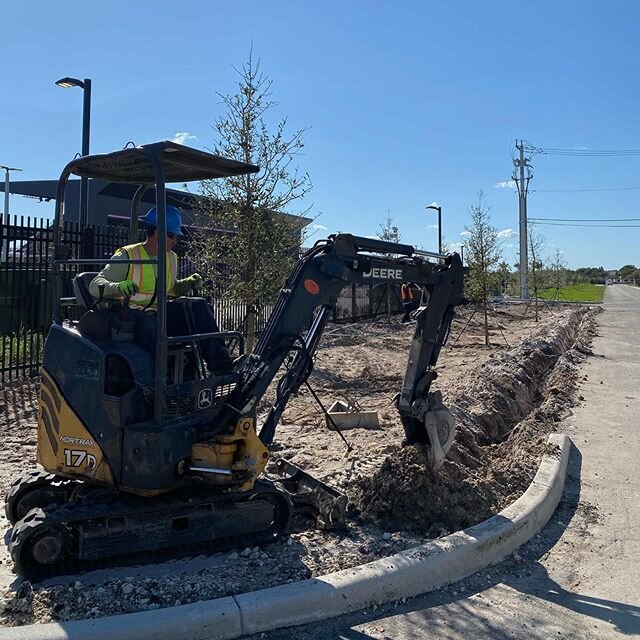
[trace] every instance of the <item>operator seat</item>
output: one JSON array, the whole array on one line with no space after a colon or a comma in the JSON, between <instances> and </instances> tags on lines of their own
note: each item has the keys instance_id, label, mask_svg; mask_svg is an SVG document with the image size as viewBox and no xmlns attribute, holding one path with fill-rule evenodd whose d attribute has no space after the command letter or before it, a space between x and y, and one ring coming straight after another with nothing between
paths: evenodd
<instances>
[{"instance_id":1,"label":"operator seat","mask_svg":"<svg viewBox=\"0 0 640 640\"><path fill-rule=\"evenodd\" d=\"M90 292L89 287L91 282L99 272L84 272L74 276L72 283L74 294L76 298L76 302L82 313L88 312L93 306L96 301Z\"/></svg>"}]
</instances>

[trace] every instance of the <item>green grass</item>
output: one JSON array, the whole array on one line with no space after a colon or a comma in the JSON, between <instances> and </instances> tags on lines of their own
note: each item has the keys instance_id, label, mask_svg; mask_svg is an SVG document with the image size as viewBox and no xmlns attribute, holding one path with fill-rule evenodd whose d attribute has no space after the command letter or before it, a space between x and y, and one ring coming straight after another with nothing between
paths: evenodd
<instances>
[{"instance_id":1,"label":"green grass","mask_svg":"<svg viewBox=\"0 0 640 640\"><path fill-rule=\"evenodd\" d=\"M546 299L553 299L562 302L566 301L573 302L602 302L605 290L605 285L583 284L559 287L558 293L554 288L543 289L538 292L539 297Z\"/></svg>"}]
</instances>

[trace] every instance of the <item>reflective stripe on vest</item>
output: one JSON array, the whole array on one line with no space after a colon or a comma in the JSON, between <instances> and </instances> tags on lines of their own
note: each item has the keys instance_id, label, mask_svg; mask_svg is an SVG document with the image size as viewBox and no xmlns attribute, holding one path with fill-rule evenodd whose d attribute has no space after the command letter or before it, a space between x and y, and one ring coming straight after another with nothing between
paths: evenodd
<instances>
[{"instance_id":1,"label":"reflective stripe on vest","mask_svg":"<svg viewBox=\"0 0 640 640\"><path fill-rule=\"evenodd\" d=\"M413 299L413 292L410 286L411 285L403 284L401 287L401 294L402 300L403 302L408 298L411 302Z\"/></svg>"},{"instance_id":2,"label":"reflective stripe on vest","mask_svg":"<svg viewBox=\"0 0 640 640\"><path fill-rule=\"evenodd\" d=\"M130 304L134 307L138 306L144 307L152 300L156 284L156 278L153 264L130 264L127 278L135 282L138 287L139 291L130 298ZM176 282L177 266L177 254L170 250L167 257L167 294L174 288ZM142 243L122 247L126 252L129 259L136 260L147 260L149 257ZM154 300L154 304L148 308L155 309L157 305Z\"/></svg>"}]
</instances>

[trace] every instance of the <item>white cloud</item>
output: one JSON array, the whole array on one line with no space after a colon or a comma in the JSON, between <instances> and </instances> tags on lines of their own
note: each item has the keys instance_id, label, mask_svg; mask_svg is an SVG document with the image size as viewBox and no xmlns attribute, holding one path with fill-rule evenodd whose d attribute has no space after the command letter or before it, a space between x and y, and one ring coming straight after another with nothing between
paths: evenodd
<instances>
[{"instance_id":1,"label":"white cloud","mask_svg":"<svg viewBox=\"0 0 640 640\"><path fill-rule=\"evenodd\" d=\"M312 228L315 230L327 230L327 227L321 224L315 223L317 224L312 225Z\"/></svg>"},{"instance_id":2,"label":"white cloud","mask_svg":"<svg viewBox=\"0 0 640 640\"><path fill-rule=\"evenodd\" d=\"M179 144L185 144L189 140L193 140L197 139L197 136L192 135L187 132L178 132L173 136L172 142Z\"/></svg>"},{"instance_id":3,"label":"white cloud","mask_svg":"<svg viewBox=\"0 0 640 640\"><path fill-rule=\"evenodd\" d=\"M437 229L438 227L438 225L436 224L429 224L431 225L426 225L425 229Z\"/></svg>"},{"instance_id":4,"label":"white cloud","mask_svg":"<svg viewBox=\"0 0 640 640\"><path fill-rule=\"evenodd\" d=\"M499 231L497 235L499 239L500 238L510 238L517 235L516 231L510 228Z\"/></svg>"},{"instance_id":5,"label":"white cloud","mask_svg":"<svg viewBox=\"0 0 640 640\"><path fill-rule=\"evenodd\" d=\"M513 180L509 180L507 181L501 181L495 184L493 188L516 188L516 182Z\"/></svg>"},{"instance_id":6,"label":"white cloud","mask_svg":"<svg viewBox=\"0 0 640 640\"><path fill-rule=\"evenodd\" d=\"M466 238L468 238L473 234L469 231L466 230L460 233L460 235L461 237Z\"/></svg>"},{"instance_id":7,"label":"white cloud","mask_svg":"<svg viewBox=\"0 0 640 640\"><path fill-rule=\"evenodd\" d=\"M461 248L464 244L459 242L453 242L455 243L450 243L446 245L446 251L450 252L450 253L454 252L461 253Z\"/></svg>"}]
</instances>

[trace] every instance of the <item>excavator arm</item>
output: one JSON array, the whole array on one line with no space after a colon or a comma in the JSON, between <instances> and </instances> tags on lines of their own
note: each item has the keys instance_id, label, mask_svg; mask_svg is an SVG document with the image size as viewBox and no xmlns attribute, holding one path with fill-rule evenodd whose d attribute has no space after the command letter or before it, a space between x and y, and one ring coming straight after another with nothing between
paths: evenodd
<instances>
[{"instance_id":1,"label":"excavator arm","mask_svg":"<svg viewBox=\"0 0 640 640\"><path fill-rule=\"evenodd\" d=\"M267 446L274 438L276 427L289 399L309 377L313 367L313 359L323 331L343 288L352 283L363 284L373 275L401 282L413 282L424 290L428 302L417 311L415 330L402 387L396 403L405 431L407 444L419 442L429 446L432 466L438 468L453 440L453 419L444 406L439 392L430 392L430 386L436 376L435 367L441 349L448 335L455 307L462 302L463 270L460 258L455 252L440 262L429 261L411 246L339 233L318 244L303 255L285 283L266 326L254 351L248 358L232 404L243 416L252 412L285 361L288 369L278 382L275 400L260 430L259 438Z\"/></svg>"}]
</instances>

